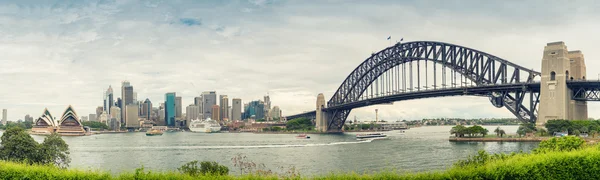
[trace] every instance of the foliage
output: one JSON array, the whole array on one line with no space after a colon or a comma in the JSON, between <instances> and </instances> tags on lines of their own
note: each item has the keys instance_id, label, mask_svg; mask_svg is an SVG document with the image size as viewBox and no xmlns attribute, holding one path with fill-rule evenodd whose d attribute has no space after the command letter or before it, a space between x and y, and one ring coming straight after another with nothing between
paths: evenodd
<instances>
[{"instance_id":1,"label":"foliage","mask_svg":"<svg viewBox=\"0 0 600 180\"><path fill-rule=\"evenodd\" d=\"M534 149L533 153L542 153L552 151L570 151L580 149L585 146L585 142L582 138L573 136L566 136L562 137L554 137L547 140L541 141L538 147L539 148Z\"/></svg>"},{"instance_id":2,"label":"foliage","mask_svg":"<svg viewBox=\"0 0 600 180\"><path fill-rule=\"evenodd\" d=\"M458 126L454 126L451 130L450 133L456 136L457 137L464 137L465 135L469 135L469 137L474 137L480 135L483 137L487 135L488 131L488 130L480 126L476 125L470 127L466 127L461 125L456 125Z\"/></svg>"},{"instance_id":3,"label":"foliage","mask_svg":"<svg viewBox=\"0 0 600 180\"><path fill-rule=\"evenodd\" d=\"M37 143L25 130L16 126L10 128L4 132L1 138L2 142L0 142L0 159L8 161L28 163L29 164L49 164L57 166L57 167L66 168L70 162L68 146L58 134L53 134L45 138L42 144Z\"/></svg>"},{"instance_id":4,"label":"foliage","mask_svg":"<svg viewBox=\"0 0 600 180\"><path fill-rule=\"evenodd\" d=\"M11 121L7 121L7 124L5 125L0 125L0 129L7 130L5 129L9 129L13 127L19 127L23 129L31 129L33 126L33 122L29 121L16 121L18 122Z\"/></svg>"},{"instance_id":5,"label":"foliage","mask_svg":"<svg viewBox=\"0 0 600 180\"><path fill-rule=\"evenodd\" d=\"M229 172L229 168L225 166L221 165L220 165L216 162L210 162L206 161L200 162L196 161L192 161L185 164L179 168L177 168L179 172L192 176L209 175L227 175Z\"/></svg>"},{"instance_id":6,"label":"foliage","mask_svg":"<svg viewBox=\"0 0 600 180\"><path fill-rule=\"evenodd\" d=\"M580 136L581 132L578 130L574 130L573 133L573 135L578 136Z\"/></svg>"},{"instance_id":7,"label":"foliage","mask_svg":"<svg viewBox=\"0 0 600 180\"><path fill-rule=\"evenodd\" d=\"M99 129L103 130L105 129L109 129L108 125L104 123L95 121L86 121L82 122L82 124L83 126L87 126L93 129Z\"/></svg>"},{"instance_id":8,"label":"foliage","mask_svg":"<svg viewBox=\"0 0 600 180\"><path fill-rule=\"evenodd\" d=\"M308 118L298 118L290 120L286 124L286 129L289 130L310 130L314 129L314 127L312 123L312 120Z\"/></svg>"},{"instance_id":9,"label":"foliage","mask_svg":"<svg viewBox=\"0 0 600 180\"><path fill-rule=\"evenodd\" d=\"M550 134L554 134L556 132L563 132L568 131L569 135L573 135L576 130L577 130L584 133L588 133L592 131L596 131L596 132L600 131L600 120L549 120L545 125L546 129L548 129L548 133Z\"/></svg>"},{"instance_id":10,"label":"foliage","mask_svg":"<svg viewBox=\"0 0 600 180\"><path fill-rule=\"evenodd\" d=\"M257 164L249 160L245 155L241 154L237 154L236 156L231 159L234 166L240 169L240 175L246 174L267 175L271 175L273 174L271 170L267 169L265 165L261 163Z\"/></svg>"},{"instance_id":11,"label":"foliage","mask_svg":"<svg viewBox=\"0 0 600 180\"><path fill-rule=\"evenodd\" d=\"M520 125L517 131L517 134L520 136L525 136L527 132L528 133L531 133L535 131L536 130L535 125L536 124L530 123L524 123Z\"/></svg>"},{"instance_id":12,"label":"foliage","mask_svg":"<svg viewBox=\"0 0 600 180\"><path fill-rule=\"evenodd\" d=\"M502 136L506 135L505 131L503 130L501 130L499 131L500 137L504 137Z\"/></svg>"},{"instance_id":13,"label":"foliage","mask_svg":"<svg viewBox=\"0 0 600 180\"><path fill-rule=\"evenodd\" d=\"M499 154L495 154L491 155L484 150L479 150L477 154L473 156L469 156L464 160L460 160L455 163L454 166L458 167L473 166L471 165L478 166L483 165L488 162L494 160L499 160L506 159L508 158L516 155L516 153L506 154L501 153Z\"/></svg>"},{"instance_id":14,"label":"foliage","mask_svg":"<svg viewBox=\"0 0 600 180\"><path fill-rule=\"evenodd\" d=\"M538 130L539 135L541 136L545 136L549 135L547 130L542 128Z\"/></svg>"}]
</instances>

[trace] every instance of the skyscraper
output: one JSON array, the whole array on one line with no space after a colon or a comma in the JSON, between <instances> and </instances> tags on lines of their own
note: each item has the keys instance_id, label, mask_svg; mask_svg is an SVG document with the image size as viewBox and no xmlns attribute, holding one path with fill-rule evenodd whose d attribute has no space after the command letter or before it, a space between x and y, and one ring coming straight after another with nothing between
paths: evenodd
<instances>
[{"instance_id":1,"label":"skyscraper","mask_svg":"<svg viewBox=\"0 0 600 180\"><path fill-rule=\"evenodd\" d=\"M152 105L151 101L147 98L142 104L142 110L141 108L140 113L142 117L148 119L146 120L150 120L151 115L152 111Z\"/></svg>"},{"instance_id":2,"label":"skyscraper","mask_svg":"<svg viewBox=\"0 0 600 180\"><path fill-rule=\"evenodd\" d=\"M104 113L103 106L98 106L96 109L96 118L98 119L102 113L103 111Z\"/></svg>"},{"instance_id":3,"label":"skyscraper","mask_svg":"<svg viewBox=\"0 0 600 180\"><path fill-rule=\"evenodd\" d=\"M109 114L111 114L111 108L114 104L114 99L113 90L111 86L109 84L109 87L105 93L104 94L104 103L103 110L107 112Z\"/></svg>"},{"instance_id":4,"label":"skyscraper","mask_svg":"<svg viewBox=\"0 0 600 180\"><path fill-rule=\"evenodd\" d=\"M89 114L88 118L90 122L91 121L97 121L97 115L95 114Z\"/></svg>"},{"instance_id":5,"label":"skyscraper","mask_svg":"<svg viewBox=\"0 0 600 180\"><path fill-rule=\"evenodd\" d=\"M206 91L202 93L202 104L203 108L202 113L205 119L206 118L212 117L212 106L215 105L217 100L216 93L215 91Z\"/></svg>"},{"instance_id":6,"label":"skyscraper","mask_svg":"<svg viewBox=\"0 0 600 180\"><path fill-rule=\"evenodd\" d=\"M228 96L226 95L220 95L220 120L229 120L229 111L228 106L229 108L229 103Z\"/></svg>"},{"instance_id":7,"label":"skyscraper","mask_svg":"<svg viewBox=\"0 0 600 180\"><path fill-rule=\"evenodd\" d=\"M280 120L281 116L281 111L279 107L277 106L275 106L270 110L269 115L270 113L270 118L273 118L270 120Z\"/></svg>"},{"instance_id":8,"label":"skyscraper","mask_svg":"<svg viewBox=\"0 0 600 180\"><path fill-rule=\"evenodd\" d=\"M264 96L264 107L263 114L265 115L264 119L267 120L272 120L269 111L270 113L271 107L271 103L269 95L267 94L268 95Z\"/></svg>"},{"instance_id":9,"label":"skyscraper","mask_svg":"<svg viewBox=\"0 0 600 180\"><path fill-rule=\"evenodd\" d=\"M245 107L244 114L244 119L253 118L256 120L263 119L265 118L264 110L265 108L264 102L260 101L262 100L258 100L256 101L252 101Z\"/></svg>"},{"instance_id":10,"label":"skyscraper","mask_svg":"<svg viewBox=\"0 0 600 180\"><path fill-rule=\"evenodd\" d=\"M7 123L7 109L3 109L2 112L2 118L1 123L4 125L8 124Z\"/></svg>"},{"instance_id":11,"label":"skyscraper","mask_svg":"<svg viewBox=\"0 0 600 180\"><path fill-rule=\"evenodd\" d=\"M33 122L33 117L28 114L24 117L24 121L27 122Z\"/></svg>"},{"instance_id":12,"label":"skyscraper","mask_svg":"<svg viewBox=\"0 0 600 180\"><path fill-rule=\"evenodd\" d=\"M202 102L202 98L201 96L199 97L195 97L194 100L194 105L197 106L199 114L203 115L202 114L203 109L202 104L203 104ZM200 116L201 118L204 116Z\"/></svg>"},{"instance_id":13,"label":"skyscraper","mask_svg":"<svg viewBox=\"0 0 600 180\"><path fill-rule=\"evenodd\" d=\"M113 106L111 109L112 112L116 112L111 114L110 115L109 119L115 118L114 119L118 120L120 126L121 118L122 120L121 115L121 108L117 107L118 106Z\"/></svg>"},{"instance_id":14,"label":"skyscraper","mask_svg":"<svg viewBox=\"0 0 600 180\"><path fill-rule=\"evenodd\" d=\"M175 99L176 111L176 115L175 113L176 119L182 119L182 98L181 96L177 96Z\"/></svg>"},{"instance_id":15,"label":"skyscraper","mask_svg":"<svg viewBox=\"0 0 600 180\"><path fill-rule=\"evenodd\" d=\"M220 120L220 116L219 118L220 114L219 112L220 108L219 105L213 105L212 108L212 119L218 121Z\"/></svg>"},{"instance_id":16,"label":"skyscraper","mask_svg":"<svg viewBox=\"0 0 600 180\"><path fill-rule=\"evenodd\" d=\"M125 107L130 104L133 104L133 88L130 83L131 82L125 81L122 82L121 97L121 101L122 99L121 106L121 115L122 119L121 120L122 124L126 122L127 120L126 112L126 108Z\"/></svg>"},{"instance_id":17,"label":"skyscraper","mask_svg":"<svg viewBox=\"0 0 600 180\"><path fill-rule=\"evenodd\" d=\"M130 105L126 105L126 122L125 127L128 128L139 128L140 126L140 124L138 118L138 105L134 104L128 104Z\"/></svg>"},{"instance_id":18,"label":"skyscraper","mask_svg":"<svg viewBox=\"0 0 600 180\"><path fill-rule=\"evenodd\" d=\"M174 92L170 92L165 94L165 124L168 126L175 126L176 106L176 93Z\"/></svg>"},{"instance_id":19,"label":"skyscraper","mask_svg":"<svg viewBox=\"0 0 600 180\"><path fill-rule=\"evenodd\" d=\"M241 120L241 114L242 104L241 99L237 98L233 98L232 101L231 120L233 121L237 120Z\"/></svg>"},{"instance_id":20,"label":"skyscraper","mask_svg":"<svg viewBox=\"0 0 600 180\"><path fill-rule=\"evenodd\" d=\"M188 125L189 125L191 120L198 119L200 112L199 114L199 110L197 106L193 104L190 104L190 105L186 107L186 118L185 118L187 122L185 123Z\"/></svg>"}]
</instances>

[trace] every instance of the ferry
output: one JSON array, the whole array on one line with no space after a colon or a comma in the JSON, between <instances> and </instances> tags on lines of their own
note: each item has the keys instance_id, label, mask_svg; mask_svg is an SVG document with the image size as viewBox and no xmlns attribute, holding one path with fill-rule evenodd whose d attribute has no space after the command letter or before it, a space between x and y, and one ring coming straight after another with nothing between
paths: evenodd
<instances>
[{"instance_id":1,"label":"ferry","mask_svg":"<svg viewBox=\"0 0 600 180\"><path fill-rule=\"evenodd\" d=\"M146 136L160 136L164 133L162 131L155 129L154 130L148 131L146 132Z\"/></svg>"},{"instance_id":2,"label":"ferry","mask_svg":"<svg viewBox=\"0 0 600 180\"><path fill-rule=\"evenodd\" d=\"M214 120L208 118L204 120L197 120L199 119L193 120L192 120L189 126L190 131L195 132L212 133L216 132L220 132L221 128L220 124Z\"/></svg>"},{"instance_id":3,"label":"ferry","mask_svg":"<svg viewBox=\"0 0 600 180\"><path fill-rule=\"evenodd\" d=\"M377 139L386 138L387 136L386 134L380 133L369 133L367 134L358 134L357 133L356 138L360 140L363 139Z\"/></svg>"}]
</instances>

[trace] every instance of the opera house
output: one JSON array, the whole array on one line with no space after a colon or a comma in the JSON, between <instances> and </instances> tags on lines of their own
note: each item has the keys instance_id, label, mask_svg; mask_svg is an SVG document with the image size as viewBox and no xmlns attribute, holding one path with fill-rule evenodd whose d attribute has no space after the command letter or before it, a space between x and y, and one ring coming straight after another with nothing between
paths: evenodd
<instances>
[{"instance_id":1,"label":"opera house","mask_svg":"<svg viewBox=\"0 0 600 180\"><path fill-rule=\"evenodd\" d=\"M50 113L46 108L42 115L35 122L32 129L32 134L50 134L55 132L61 135L66 136L82 136L86 134L86 132L83 127L80 120L77 115L73 108L69 105L59 120L56 120Z\"/></svg>"}]
</instances>

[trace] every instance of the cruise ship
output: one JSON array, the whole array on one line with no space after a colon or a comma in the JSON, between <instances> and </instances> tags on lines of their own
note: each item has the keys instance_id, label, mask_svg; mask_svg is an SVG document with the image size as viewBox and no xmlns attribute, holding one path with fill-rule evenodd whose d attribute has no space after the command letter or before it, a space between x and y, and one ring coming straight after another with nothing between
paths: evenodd
<instances>
[{"instance_id":1,"label":"cruise ship","mask_svg":"<svg viewBox=\"0 0 600 180\"><path fill-rule=\"evenodd\" d=\"M197 120L199 119L193 120L192 120L189 126L190 131L195 132L199 132L210 133L219 132L221 129L221 127L219 123L214 120L208 118L204 120Z\"/></svg>"}]
</instances>

